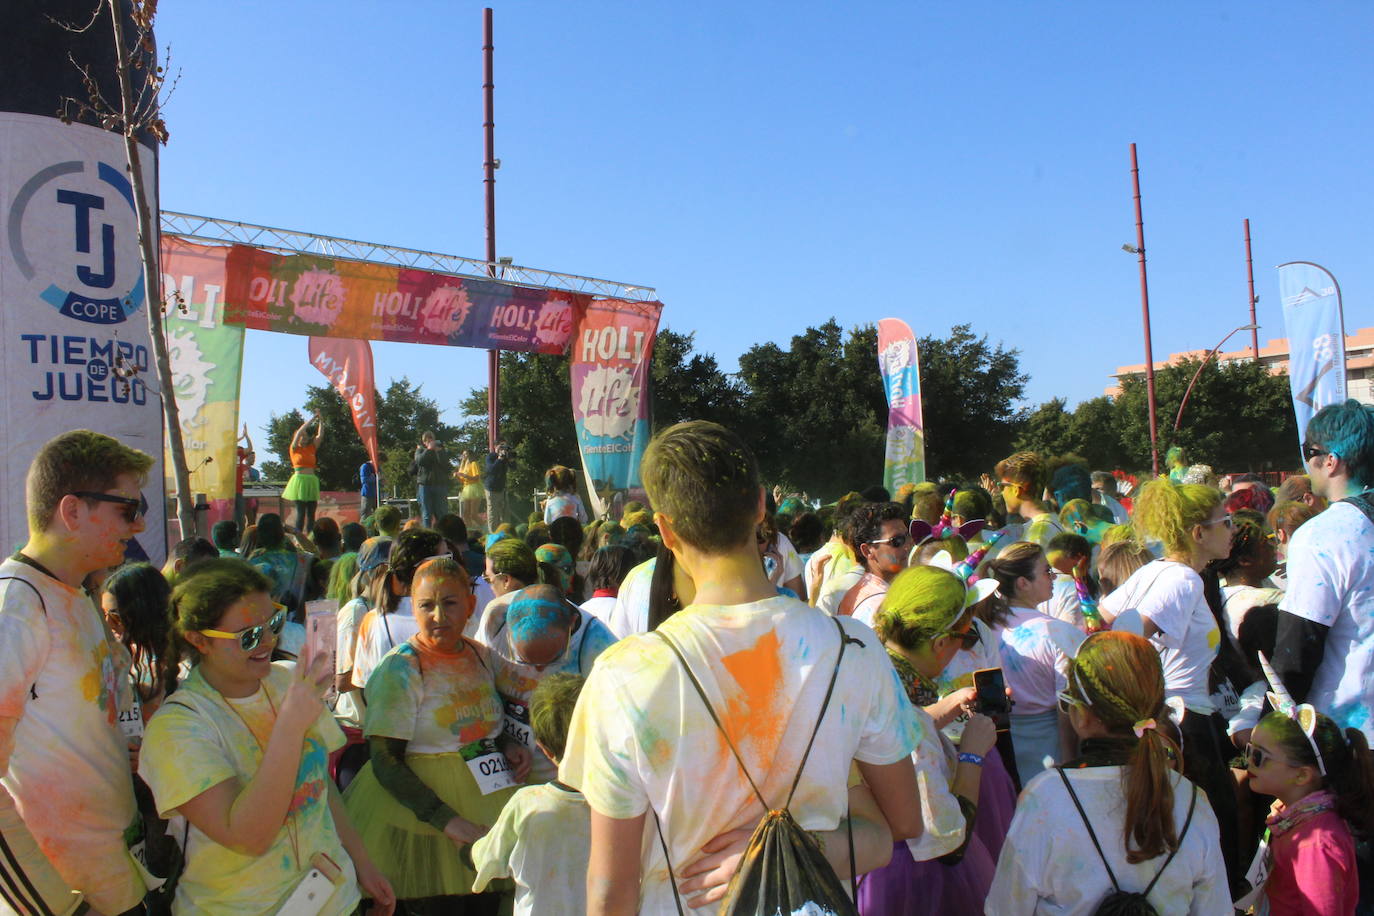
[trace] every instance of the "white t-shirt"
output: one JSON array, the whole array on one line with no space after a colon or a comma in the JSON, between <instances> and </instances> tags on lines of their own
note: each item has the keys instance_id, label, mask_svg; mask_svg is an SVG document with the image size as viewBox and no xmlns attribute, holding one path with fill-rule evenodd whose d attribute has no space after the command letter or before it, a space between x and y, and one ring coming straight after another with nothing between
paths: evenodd
<instances>
[{"instance_id":1,"label":"white t-shirt","mask_svg":"<svg viewBox=\"0 0 1374 916\"><path fill-rule=\"evenodd\" d=\"M622 639L630 635L648 632L649 599L656 559L651 558L631 569L621 584L607 623L616 637Z\"/></svg>"},{"instance_id":2,"label":"white t-shirt","mask_svg":"<svg viewBox=\"0 0 1374 916\"><path fill-rule=\"evenodd\" d=\"M817 608L832 616L839 614L841 602L849 591L860 583L866 572L862 566L854 565L837 574L828 577L821 586L820 593L814 604Z\"/></svg>"},{"instance_id":3,"label":"white t-shirt","mask_svg":"<svg viewBox=\"0 0 1374 916\"><path fill-rule=\"evenodd\" d=\"M818 597L832 577L854 566L855 561L847 547L836 534L825 544L810 555L804 567L804 580L809 603L815 605Z\"/></svg>"},{"instance_id":4,"label":"white t-shirt","mask_svg":"<svg viewBox=\"0 0 1374 916\"><path fill-rule=\"evenodd\" d=\"M957 750L947 737L936 727L933 718L923 709L913 707L920 733L920 743L911 756L916 773L923 829L920 837L905 840L914 861L920 862L935 859L954 851L963 843L966 830L966 819L951 788L957 765Z\"/></svg>"},{"instance_id":5,"label":"white t-shirt","mask_svg":"<svg viewBox=\"0 0 1374 916\"><path fill-rule=\"evenodd\" d=\"M125 846L124 833L137 817L126 742L116 720L122 706L131 706L131 684L126 672L119 669L113 640L105 626L103 616L84 590L75 589L23 563L9 558L0 563L0 577L24 581L0 581L0 802L0 823L11 846L20 849L19 869L32 874L46 896L55 885L47 863L94 907L105 913L120 913L141 901L146 889ZM9 874L12 863L0 859L0 869ZM38 851L29 845L27 833L37 842Z\"/></svg>"},{"instance_id":6,"label":"white t-shirt","mask_svg":"<svg viewBox=\"0 0 1374 916\"><path fill-rule=\"evenodd\" d=\"M464 636L475 639L478 632L487 607L496 598L491 585L484 575L476 578L473 583L475 599L474 610L463 632Z\"/></svg>"},{"instance_id":7,"label":"white t-shirt","mask_svg":"<svg viewBox=\"0 0 1374 916\"><path fill-rule=\"evenodd\" d=\"M1244 585L1228 586L1221 588L1223 600L1223 614L1226 621L1229 636L1239 647L1239 630L1248 612L1256 607L1271 604L1279 604L1284 596L1284 590L1276 588L1255 587Z\"/></svg>"},{"instance_id":8,"label":"white t-shirt","mask_svg":"<svg viewBox=\"0 0 1374 916\"><path fill-rule=\"evenodd\" d=\"M1032 778L1021 793L984 910L990 916L1090 916L1113 887L1084 824L1057 771L1048 769ZM1232 913L1216 818L1204 792L1197 790L1196 808L1180 849L1163 872L1148 899L1161 916L1222 916ZM1122 890L1142 892L1164 864L1164 856L1136 864L1127 863L1124 832L1125 803L1121 766L1069 769L1068 777ZM1190 804L1192 784L1179 774L1170 774L1175 787L1173 810L1176 830L1181 830Z\"/></svg>"},{"instance_id":9,"label":"white t-shirt","mask_svg":"<svg viewBox=\"0 0 1374 916\"><path fill-rule=\"evenodd\" d=\"M362 621L370 609L366 600L360 597L353 599L344 605L337 614L336 673L352 672L358 631ZM365 720L366 706L359 689L340 694L334 709L335 716L343 724L360 729Z\"/></svg>"},{"instance_id":10,"label":"white t-shirt","mask_svg":"<svg viewBox=\"0 0 1374 916\"><path fill-rule=\"evenodd\" d=\"M610 628L611 616L617 600L615 596L590 597L581 604L580 608L598 619Z\"/></svg>"},{"instance_id":11,"label":"white t-shirt","mask_svg":"<svg viewBox=\"0 0 1374 916\"><path fill-rule=\"evenodd\" d=\"M368 679L384 656L396 646L403 644L418 633L419 627L414 618L409 595L401 598L395 611L384 614L380 608L369 610L360 622L354 652L351 681L358 687L365 687Z\"/></svg>"},{"instance_id":12,"label":"white t-shirt","mask_svg":"<svg viewBox=\"0 0 1374 916\"><path fill-rule=\"evenodd\" d=\"M1051 635L1054 629L1063 629L1066 639L1076 642L1082 640L1082 632L1063 621L1049 617L1031 608L1011 607L1005 624L997 629L1005 683L1011 689L1014 702L1011 715L1020 716L1049 712L1057 707L1057 694L1067 686L1067 661Z\"/></svg>"},{"instance_id":13,"label":"white t-shirt","mask_svg":"<svg viewBox=\"0 0 1374 916\"><path fill-rule=\"evenodd\" d=\"M1020 538L1025 541L1038 544L1043 548L1048 548L1049 541L1065 530L1055 513L1045 512L1035 516L1026 523Z\"/></svg>"},{"instance_id":14,"label":"white t-shirt","mask_svg":"<svg viewBox=\"0 0 1374 916\"><path fill-rule=\"evenodd\" d=\"M1081 631L1086 632L1086 626L1074 578L1064 574L1057 574L1055 580L1051 598L1037 606L1037 610L1050 617L1069 623Z\"/></svg>"},{"instance_id":15,"label":"white t-shirt","mask_svg":"<svg viewBox=\"0 0 1374 916\"><path fill-rule=\"evenodd\" d=\"M1220 631L1206 601L1200 576L1188 566L1171 560L1156 560L1139 569L1099 604L1112 618L1133 607L1160 629L1151 639L1159 651L1164 675L1166 696L1180 696L1190 710L1203 714L1213 713L1215 705L1208 691L1208 673L1220 642Z\"/></svg>"},{"instance_id":16,"label":"white t-shirt","mask_svg":"<svg viewBox=\"0 0 1374 916\"><path fill-rule=\"evenodd\" d=\"M472 856L478 872L473 888L479 894L492 879L514 878L515 886L514 916L554 913L586 913L586 876L590 843L590 810L581 793L545 783L516 790L487 834L472 845Z\"/></svg>"},{"instance_id":17,"label":"white t-shirt","mask_svg":"<svg viewBox=\"0 0 1374 916\"><path fill-rule=\"evenodd\" d=\"M579 698L560 771L561 781L582 791L593 811L623 820L656 810L675 866L696 860L707 841L729 830L754 827L764 813L714 722L669 645L653 634L624 638L601 655ZM672 616L658 629L676 641L769 804L782 805L811 737L841 644L836 622L799 601L781 596L738 606L691 606ZM920 725L885 651L871 629L853 620L838 620L849 641L838 678L790 809L805 830L834 830L846 809L851 761L890 765L909 755L920 744ZM675 913L664 860L651 817L643 834L641 850L641 913ZM712 905L693 911L704 916L718 909Z\"/></svg>"},{"instance_id":18,"label":"white t-shirt","mask_svg":"<svg viewBox=\"0 0 1374 916\"><path fill-rule=\"evenodd\" d=\"M1286 594L1280 606L1283 611L1329 627L1323 655L1306 700L1333 719L1339 726L1358 728L1374 742L1374 527L1359 509L1347 503L1337 502L1295 531L1288 553Z\"/></svg>"}]
</instances>

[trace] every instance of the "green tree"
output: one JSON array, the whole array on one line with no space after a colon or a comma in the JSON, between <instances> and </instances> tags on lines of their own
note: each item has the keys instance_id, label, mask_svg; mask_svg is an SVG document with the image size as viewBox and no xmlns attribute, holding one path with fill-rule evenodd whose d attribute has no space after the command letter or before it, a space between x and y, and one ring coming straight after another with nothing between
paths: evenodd
<instances>
[{"instance_id":1,"label":"green tree","mask_svg":"<svg viewBox=\"0 0 1374 916\"><path fill-rule=\"evenodd\" d=\"M665 328L656 336L650 370L652 423L655 431L683 421L697 419L713 421L731 428L738 428L743 414L743 394L736 382L720 369L714 356L694 352L694 334L681 334Z\"/></svg>"},{"instance_id":2,"label":"green tree","mask_svg":"<svg viewBox=\"0 0 1374 916\"><path fill-rule=\"evenodd\" d=\"M1100 396L1080 403L1071 416L1069 427L1069 441L1071 450L1080 455L1096 470L1131 469L1139 468L1138 458L1130 453L1123 445L1115 404L1110 397Z\"/></svg>"},{"instance_id":3,"label":"green tree","mask_svg":"<svg viewBox=\"0 0 1374 916\"><path fill-rule=\"evenodd\" d=\"M1160 460L1169 445L1182 445L1191 463L1209 464L1219 473L1288 468L1297 464L1297 433L1286 374L1272 374L1261 364L1243 359L1220 365L1213 360L1203 368L1185 406L1178 431L1173 428L1186 388L1198 369L1198 360L1183 360L1155 372ZM1146 383L1143 377L1123 378L1121 395L1114 400L1122 445L1140 467L1150 467L1150 450Z\"/></svg>"},{"instance_id":4,"label":"green tree","mask_svg":"<svg viewBox=\"0 0 1374 916\"><path fill-rule=\"evenodd\" d=\"M923 422L925 432L927 477L934 478L960 476L972 479L990 471L997 461L1011 454L1023 414L1017 407L1029 377L1020 370L1019 350L990 346L986 335L976 336L968 323L954 326L946 338L922 337L919 341Z\"/></svg>"},{"instance_id":5,"label":"green tree","mask_svg":"<svg viewBox=\"0 0 1374 916\"><path fill-rule=\"evenodd\" d=\"M876 329L872 324L854 328L846 337L839 324L833 319L793 337L788 351L771 342L754 346L740 357L740 378L746 394L742 425L737 428L756 453L765 477L825 498L881 482L886 426L886 404L877 362Z\"/></svg>"},{"instance_id":6,"label":"green tree","mask_svg":"<svg viewBox=\"0 0 1374 916\"><path fill-rule=\"evenodd\" d=\"M290 476L289 445L294 432L307 417L318 411L325 422L326 436L317 456L321 487L325 490L352 490L357 488L357 471L367 457L347 406L331 386L308 386L304 409L295 409L283 415L271 415L267 429L267 451L279 460L264 462L262 470L266 479L281 481ZM408 467L423 430L432 430L455 459L462 446L457 440L458 428L442 423L438 403L423 396L420 387L404 377L390 382L387 391L379 393L377 400L378 444L383 482L387 491L409 495L414 490L414 477Z\"/></svg>"},{"instance_id":7,"label":"green tree","mask_svg":"<svg viewBox=\"0 0 1374 916\"><path fill-rule=\"evenodd\" d=\"M1047 455L1057 455L1073 450L1072 416L1066 409L1066 399L1055 398L1042 404L1027 415L1021 425L1014 444L1015 450L1028 450Z\"/></svg>"}]
</instances>

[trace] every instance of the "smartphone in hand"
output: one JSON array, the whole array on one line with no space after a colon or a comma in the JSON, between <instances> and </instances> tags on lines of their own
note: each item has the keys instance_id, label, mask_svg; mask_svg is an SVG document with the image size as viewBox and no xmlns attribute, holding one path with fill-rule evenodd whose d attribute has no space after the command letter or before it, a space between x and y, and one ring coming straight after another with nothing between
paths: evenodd
<instances>
[{"instance_id":1,"label":"smartphone in hand","mask_svg":"<svg viewBox=\"0 0 1374 916\"><path fill-rule=\"evenodd\" d=\"M977 695L977 711L993 719L997 732L1009 731L1011 704L1006 692L1006 687L1002 667L976 669L973 673L974 688Z\"/></svg>"}]
</instances>

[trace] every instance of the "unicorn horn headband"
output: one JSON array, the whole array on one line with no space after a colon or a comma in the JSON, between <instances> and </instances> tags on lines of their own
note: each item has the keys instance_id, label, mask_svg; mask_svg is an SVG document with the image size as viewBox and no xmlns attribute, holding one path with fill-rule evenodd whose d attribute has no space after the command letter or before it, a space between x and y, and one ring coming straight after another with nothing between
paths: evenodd
<instances>
[{"instance_id":1,"label":"unicorn horn headband","mask_svg":"<svg viewBox=\"0 0 1374 916\"><path fill-rule=\"evenodd\" d=\"M965 610L985 599L997 590L998 584L995 579L984 579L971 582L964 576L960 574L953 561L950 553L945 550L941 550L931 557L927 565L943 569L956 575L965 586L965 599L963 605Z\"/></svg>"},{"instance_id":2,"label":"unicorn horn headband","mask_svg":"<svg viewBox=\"0 0 1374 916\"><path fill-rule=\"evenodd\" d=\"M1257 652L1262 670L1271 688L1266 695L1271 705L1279 712L1297 723L1307 739L1314 753L1321 775L1326 778L1327 773L1322 755L1315 739L1315 733L1318 717L1317 709L1309 704L1297 704L1274 670L1271 664L1263 652Z\"/></svg>"}]
</instances>

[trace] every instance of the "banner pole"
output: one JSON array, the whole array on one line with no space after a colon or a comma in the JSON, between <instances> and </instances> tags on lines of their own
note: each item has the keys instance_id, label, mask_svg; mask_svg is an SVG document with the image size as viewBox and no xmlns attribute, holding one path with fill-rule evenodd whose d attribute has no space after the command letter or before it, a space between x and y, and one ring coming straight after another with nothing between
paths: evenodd
<instances>
[{"instance_id":1,"label":"banner pole","mask_svg":"<svg viewBox=\"0 0 1374 916\"><path fill-rule=\"evenodd\" d=\"M1244 232L1248 283L1250 323L1253 327L1251 331L1252 343L1252 358L1256 363L1260 359L1257 337L1256 296L1255 298L1250 228L1250 223L1248 217L1244 221Z\"/></svg>"},{"instance_id":2,"label":"banner pole","mask_svg":"<svg viewBox=\"0 0 1374 916\"><path fill-rule=\"evenodd\" d=\"M486 255L489 276L496 278L495 195L494 118L493 45L493 9L485 8L483 12L484 120L484 142L485 150L484 173L485 201ZM488 450L494 452L499 438L499 350L490 350L488 354Z\"/></svg>"},{"instance_id":3,"label":"banner pole","mask_svg":"<svg viewBox=\"0 0 1374 916\"><path fill-rule=\"evenodd\" d=\"M1155 377L1152 353L1152 342L1142 212L1136 144L1130 143L1130 152L1136 222L1137 250L1139 264L1146 368L1149 427L1151 444L1152 470L1154 476L1159 476L1159 463Z\"/></svg>"}]
</instances>

